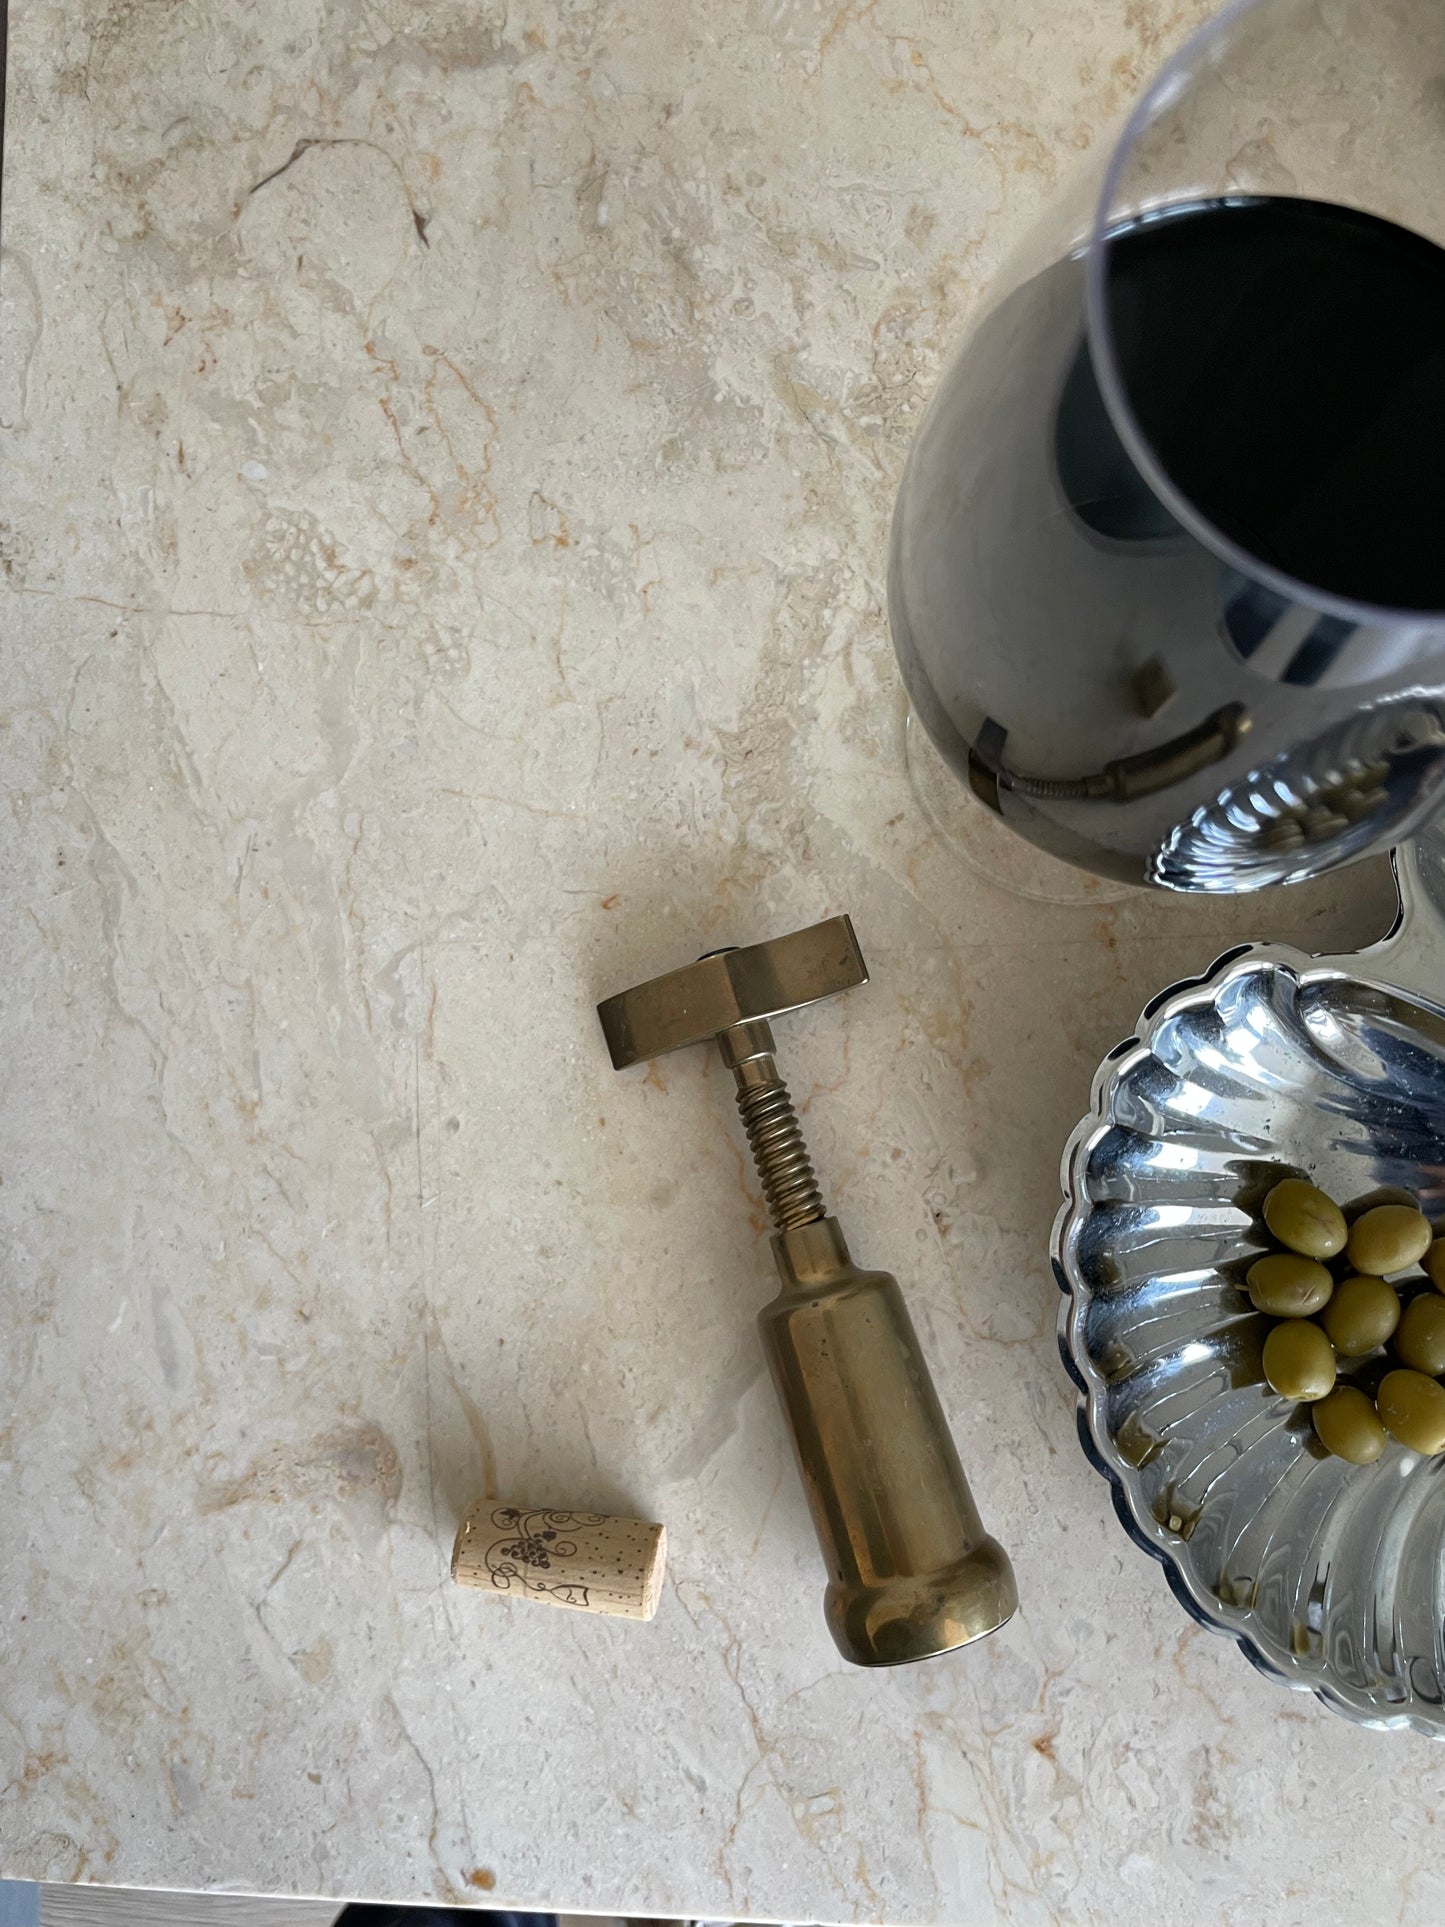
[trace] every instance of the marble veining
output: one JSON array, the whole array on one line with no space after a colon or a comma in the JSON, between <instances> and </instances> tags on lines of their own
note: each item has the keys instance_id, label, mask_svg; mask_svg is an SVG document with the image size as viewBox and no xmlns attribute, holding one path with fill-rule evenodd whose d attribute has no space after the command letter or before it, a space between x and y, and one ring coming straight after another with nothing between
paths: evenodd
<instances>
[{"instance_id":1,"label":"marble veining","mask_svg":"<svg viewBox=\"0 0 1445 1927\"><path fill-rule=\"evenodd\" d=\"M1269 900L1036 902L1001 894L932 834L908 786L882 597L887 516L912 427L946 352L1009 246L1201 7L1196 1L710 0L37 0L12 19L0 385L5 1080L0 1100L0 1873L19 1878L819 1921L1439 1920L1445 1887L1432 1843L1445 1757L1418 1739L1362 1733L1257 1679L1233 1650L1194 1628L1121 1533L1076 1443L1045 1255L1059 1152L1095 1065L1151 993L1247 935L1334 949L1378 934L1392 898L1379 865ZM819 1564L750 1323L770 1288L762 1215L717 1066L700 1053L614 1076L591 1008L599 996L723 941L747 941L844 908L854 913L873 986L789 1024L786 1053L816 1156L858 1255L902 1275L986 1517L1012 1551L1024 1606L1009 1629L971 1655L879 1677L845 1670L822 1627ZM460 1595L445 1578L456 1519L494 1493L665 1520L673 1558L658 1620L634 1626Z\"/></svg>"}]
</instances>

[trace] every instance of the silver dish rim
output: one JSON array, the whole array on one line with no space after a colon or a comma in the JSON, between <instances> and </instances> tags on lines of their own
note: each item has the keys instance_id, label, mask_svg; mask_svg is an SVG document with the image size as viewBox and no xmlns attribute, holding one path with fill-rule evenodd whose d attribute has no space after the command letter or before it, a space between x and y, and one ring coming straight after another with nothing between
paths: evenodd
<instances>
[{"instance_id":1,"label":"silver dish rim","mask_svg":"<svg viewBox=\"0 0 1445 1927\"><path fill-rule=\"evenodd\" d=\"M1073 1263L1076 1234L1093 1208L1082 1191L1091 1150L1111 1127L1113 1093L1124 1076L1150 1054L1157 1030L1190 1004L1212 1001L1230 980L1264 964L1283 968L1303 983L1344 979L1399 996L1445 1020L1445 1000L1418 987L1429 945L1440 942L1439 911L1422 884L1412 849L1391 853L1401 905L1392 930L1383 941L1351 955L1321 958L1280 943L1246 943L1226 950L1200 975L1179 980L1147 1001L1132 1033L1105 1056L1092 1079L1090 1109L1069 1136L1060 1164L1062 1200L1051 1234L1051 1266L1062 1297L1056 1329L1061 1361L1075 1388L1078 1438L1086 1458L1108 1483L1116 1515L1132 1542L1162 1565L1171 1592L1196 1623L1234 1642L1260 1674L1293 1690L1308 1693L1356 1724L1378 1729L1407 1730L1445 1741L1440 1708L1427 1717L1405 1700L1385 1710L1369 1692L1327 1681L1251 1627L1251 1609L1228 1605L1203 1589L1176 1553L1181 1540L1146 1507L1134 1469L1112 1447L1104 1419L1106 1385L1079 1340L1080 1326L1092 1294Z\"/></svg>"}]
</instances>

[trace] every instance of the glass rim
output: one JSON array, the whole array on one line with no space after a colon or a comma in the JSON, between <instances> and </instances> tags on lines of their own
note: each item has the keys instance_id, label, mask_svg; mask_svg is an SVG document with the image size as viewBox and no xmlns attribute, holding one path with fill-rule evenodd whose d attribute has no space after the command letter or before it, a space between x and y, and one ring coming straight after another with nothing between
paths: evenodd
<instances>
[{"instance_id":1,"label":"glass rim","mask_svg":"<svg viewBox=\"0 0 1445 1927\"><path fill-rule=\"evenodd\" d=\"M1364 601L1328 591L1269 564L1220 530L1173 481L1162 466L1137 421L1118 365L1104 273L1112 230L1120 225L1111 213L1126 167L1140 136L1196 70L1206 49L1244 16L1274 4L1276 0L1232 0L1191 34L1161 67L1137 99L1113 145L1092 216L1085 267L1085 324L1095 379L1116 434L1148 486L1185 531L1239 573L1293 602L1361 626L1383 623L1421 627L1445 625L1445 609L1404 608ZM1202 199L1195 193L1140 210L1142 218Z\"/></svg>"}]
</instances>

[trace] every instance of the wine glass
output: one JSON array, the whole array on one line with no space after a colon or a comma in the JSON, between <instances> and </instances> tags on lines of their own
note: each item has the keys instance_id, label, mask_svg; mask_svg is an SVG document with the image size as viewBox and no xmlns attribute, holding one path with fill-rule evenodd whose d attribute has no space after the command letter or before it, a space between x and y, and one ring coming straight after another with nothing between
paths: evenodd
<instances>
[{"instance_id":1,"label":"wine glass","mask_svg":"<svg viewBox=\"0 0 1445 1927\"><path fill-rule=\"evenodd\" d=\"M1098 876L1186 891L1233 892L1302 879L1401 839L1435 810L1445 793L1445 11L1439 0L1237 0L1186 42L1135 106L1093 195L1057 206L1029 237L943 377L910 454L894 517L889 583L892 636L915 717L976 804L1038 848ZM1010 839L989 860L1007 871Z\"/></svg>"}]
</instances>

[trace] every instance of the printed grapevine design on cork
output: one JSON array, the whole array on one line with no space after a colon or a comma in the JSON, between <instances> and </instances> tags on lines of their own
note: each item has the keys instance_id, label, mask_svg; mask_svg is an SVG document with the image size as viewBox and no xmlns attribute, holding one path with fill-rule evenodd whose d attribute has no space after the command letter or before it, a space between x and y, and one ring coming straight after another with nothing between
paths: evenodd
<instances>
[{"instance_id":1,"label":"printed grapevine design on cork","mask_svg":"<svg viewBox=\"0 0 1445 1927\"><path fill-rule=\"evenodd\" d=\"M557 1511L525 1511L510 1506L497 1508L491 1515L492 1526L502 1535L489 1545L484 1558L495 1590L508 1593L515 1585L531 1593L548 1594L568 1604L585 1607L589 1602L588 1587L553 1570L577 1554L577 1544L565 1535L572 1527L603 1523L604 1515Z\"/></svg>"}]
</instances>

